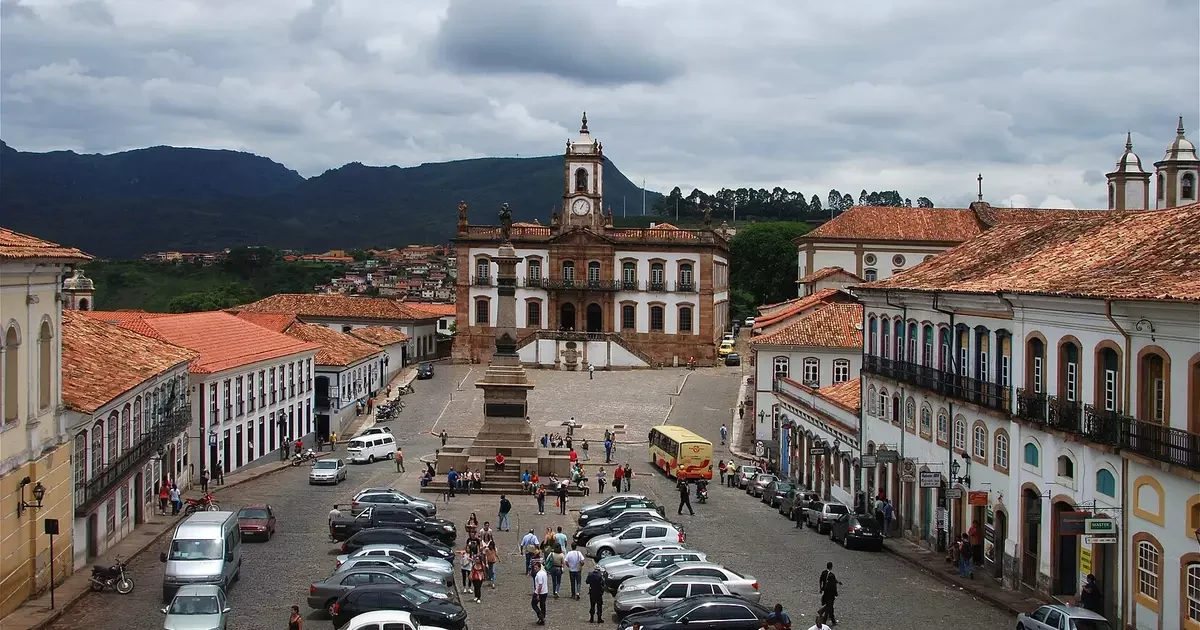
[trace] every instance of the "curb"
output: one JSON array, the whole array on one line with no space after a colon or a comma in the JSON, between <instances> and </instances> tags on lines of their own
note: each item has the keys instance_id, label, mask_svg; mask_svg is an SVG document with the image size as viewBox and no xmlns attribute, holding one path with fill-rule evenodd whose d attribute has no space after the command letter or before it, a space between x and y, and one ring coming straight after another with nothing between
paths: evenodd
<instances>
[{"instance_id":1,"label":"curb","mask_svg":"<svg viewBox=\"0 0 1200 630\"><path fill-rule=\"evenodd\" d=\"M920 569L924 572L947 584L958 588L981 600L988 602L992 606L1015 616L1029 611L1017 609L1004 600L985 591L977 590L965 587L950 576L941 571L933 570L918 560L895 550L889 543L883 546L886 552Z\"/></svg>"},{"instance_id":2,"label":"curb","mask_svg":"<svg viewBox=\"0 0 1200 630\"><path fill-rule=\"evenodd\" d=\"M72 597L56 602L56 607L47 617L30 626L28 630L41 630L56 621L65 614L87 595L92 591L83 590ZM218 491L235 487L267 476L279 471L291 468L288 464L280 467L265 471L257 475L225 484L215 488L211 488L211 492L216 495ZM177 518L173 524L165 528L159 533L148 540L140 547L128 555L127 559L131 560L142 553L151 546L156 545L163 536L175 530L175 525L183 518Z\"/></svg>"}]
</instances>

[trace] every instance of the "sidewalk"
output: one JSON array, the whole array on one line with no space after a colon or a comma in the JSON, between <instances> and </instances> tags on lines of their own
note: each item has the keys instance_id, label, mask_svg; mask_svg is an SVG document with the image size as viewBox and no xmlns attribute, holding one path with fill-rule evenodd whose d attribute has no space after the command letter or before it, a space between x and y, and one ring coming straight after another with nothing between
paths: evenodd
<instances>
[{"instance_id":1,"label":"sidewalk","mask_svg":"<svg viewBox=\"0 0 1200 630\"><path fill-rule=\"evenodd\" d=\"M60 585L55 588L55 609L50 609L50 595L48 590L39 597L29 599L14 612L0 620L0 627L4 630L36 630L49 625L90 591L91 565L111 566L118 555L128 560L155 544L163 535L171 532L183 516L161 516L154 510L147 514L147 520L114 546L73 573ZM229 489L289 467L290 463L274 461L226 475L226 484L218 486L210 484L209 489L219 500L223 492ZM141 587L156 590L155 584L147 585Z\"/></svg>"},{"instance_id":2,"label":"sidewalk","mask_svg":"<svg viewBox=\"0 0 1200 630\"><path fill-rule=\"evenodd\" d=\"M1028 613L1040 606L1052 602L1028 593L1004 589L990 576L983 575L982 570L977 568L974 579L963 578L958 575L955 567L944 560L944 554L929 550L902 538L891 538L886 540L884 546L886 551L915 566L924 570L940 580L952 586L957 587L1011 614Z\"/></svg>"}]
</instances>

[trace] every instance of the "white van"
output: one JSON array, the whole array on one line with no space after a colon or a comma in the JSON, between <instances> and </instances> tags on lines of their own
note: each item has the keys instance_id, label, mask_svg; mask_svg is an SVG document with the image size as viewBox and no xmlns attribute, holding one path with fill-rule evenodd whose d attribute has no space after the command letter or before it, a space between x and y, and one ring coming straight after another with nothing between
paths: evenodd
<instances>
[{"instance_id":1,"label":"white van","mask_svg":"<svg viewBox=\"0 0 1200 630\"><path fill-rule=\"evenodd\" d=\"M159 558L166 566L163 581L163 602L169 602L181 587L187 585L217 585L227 592L230 583L240 577L242 539L236 513L231 511L206 511L194 513L176 528L169 552L162 553Z\"/></svg>"},{"instance_id":2,"label":"white van","mask_svg":"<svg viewBox=\"0 0 1200 630\"><path fill-rule=\"evenodd\" d=\"M394 455L396 444L392 434L375 434L353 438L347 443L347 459L353 463L373 463L377 460L392 459Z\"/></svg>"}]
</instances>

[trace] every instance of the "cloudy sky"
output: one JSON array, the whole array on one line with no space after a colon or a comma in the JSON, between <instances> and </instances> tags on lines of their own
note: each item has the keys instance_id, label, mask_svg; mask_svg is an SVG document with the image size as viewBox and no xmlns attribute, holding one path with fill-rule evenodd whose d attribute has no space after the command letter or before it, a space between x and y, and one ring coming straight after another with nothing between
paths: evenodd
<instances>
[{"instance_id":1,"label":"cloudy sky","mask_svg":"<svg viewBox=\"0 0 1200 630\"><path fill-rule=\"evenodd\" d=\"M1095 207L1104 205L1103 176L1119 158L1128 129L1146 167L1161 158L1182 113L1192 140L1200 140L1200 4L1193 0L838 0L331 0L0 0L0 137L17 149L105 152L162 144L241 149L270 157L310 176L347 162L408 165L478 156L542 155L560 152L586 108L591 129L624 173L656 190L778 185L823 197L831 187L845 191L898 189L906 197L929 196L941 206L971 201L981 171L986 198L996 204Z\"/></svg>"}]
</instances>

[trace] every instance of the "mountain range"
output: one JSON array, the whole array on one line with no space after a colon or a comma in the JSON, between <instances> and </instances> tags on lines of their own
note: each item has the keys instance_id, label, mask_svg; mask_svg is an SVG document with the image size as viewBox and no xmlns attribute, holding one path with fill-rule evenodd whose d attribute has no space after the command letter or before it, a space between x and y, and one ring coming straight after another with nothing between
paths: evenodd
<instances>
[{"instance_id":1,"label":"mountain range","mask_svg":"<svg viewBox=\"0 0 1200 630\"><path fill-rule=\"evenodd\" d=\"M445 242L454 236L458 202L467 201L471 223L495 224L501 203L509 203L516 221L548 221L552 209L561 205L564 171L563 156L469 159L407 167L369 166L354 162L307 179L284 165L261 156L237 151L159 146L104 155L59 151L40 153L19 151L0 141L0 225L109 258L130 258L154 251L212 251L235 245L259 245L308 251ZM606 159L605 198L619 215L622 197L631 205L641 205L643 192ZM646 191L648 208L663 195Z\"/></svg>"}]
</instances>

